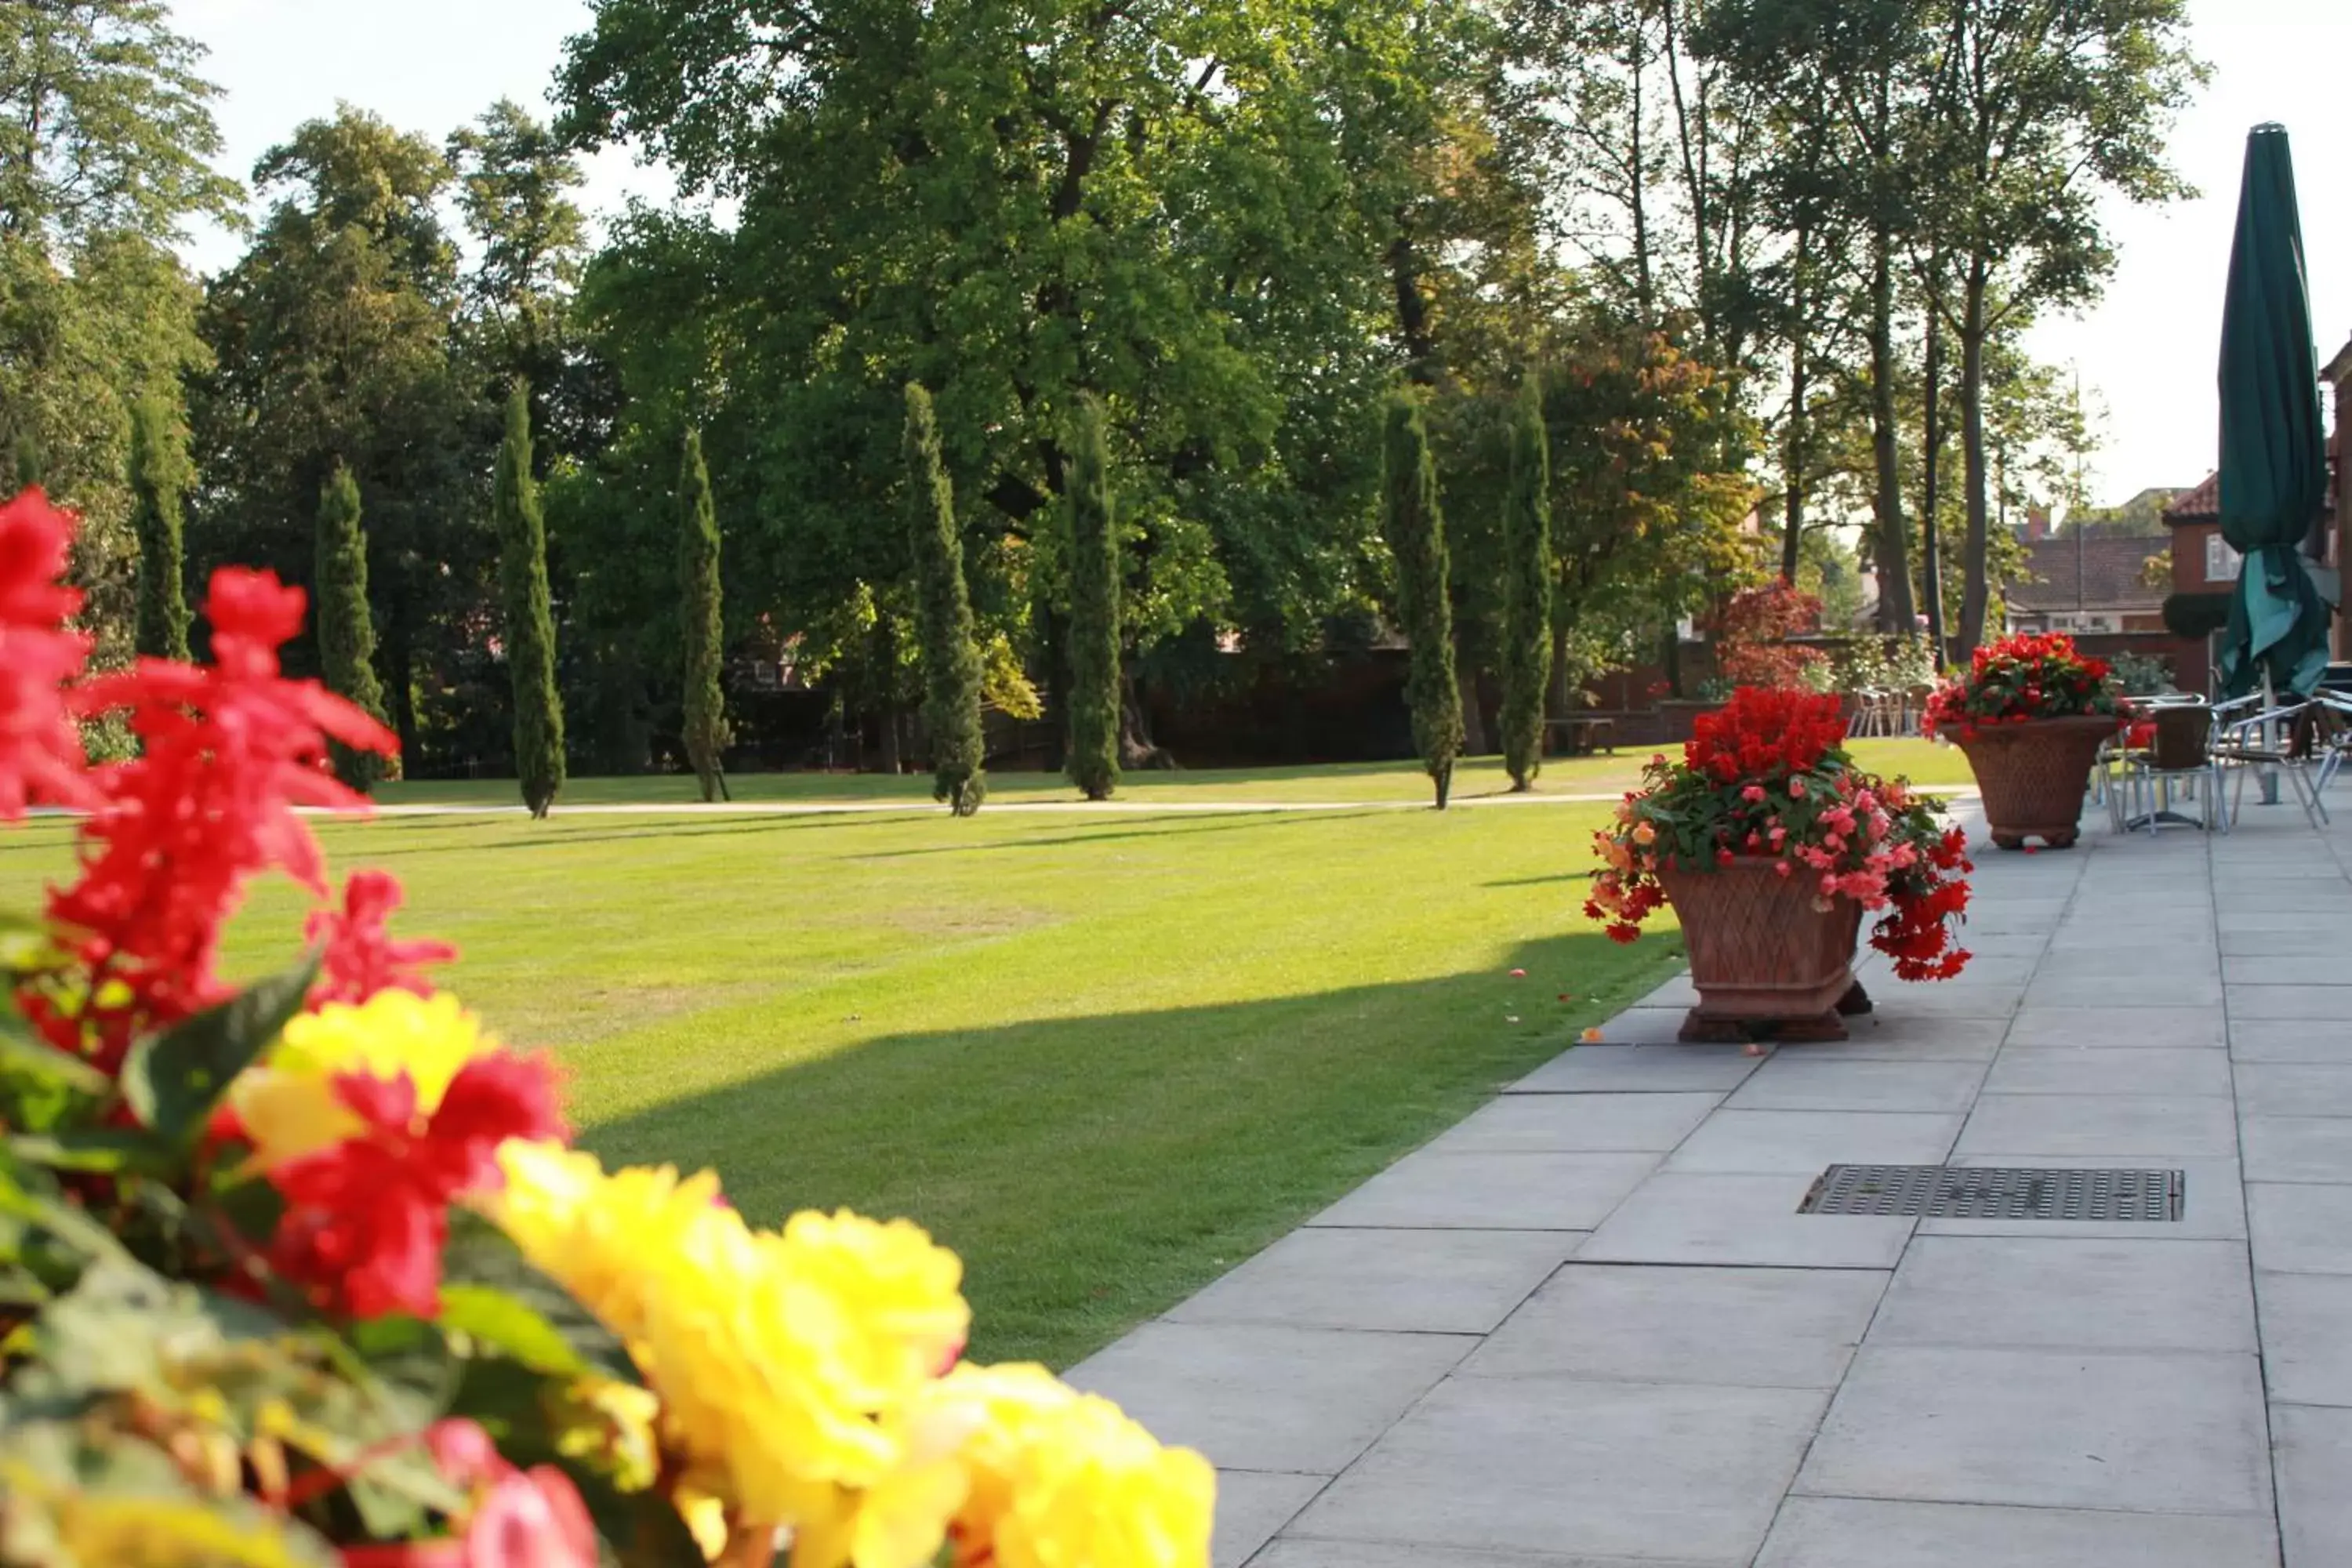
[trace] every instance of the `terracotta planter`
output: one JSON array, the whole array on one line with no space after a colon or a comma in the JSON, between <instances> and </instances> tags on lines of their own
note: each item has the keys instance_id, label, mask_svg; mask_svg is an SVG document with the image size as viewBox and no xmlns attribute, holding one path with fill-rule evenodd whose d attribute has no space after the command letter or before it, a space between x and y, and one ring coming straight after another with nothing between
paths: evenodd
<instances>
[{"instance_id":1,"label":"terracotta planter","mask_svg":"<svg viewBox=\"0 0 2352 1568\"><path fill-rule=\"evenodd\" d=\"M2116 733L2119 721L2111 716L2084 715L1981 727L1972 738L1956 742L1969 759L1980 789L1990 837L2002 849L2021 849L2027 837L2039 837L2053 848L2071 847L2076 841L2090 773L2101 743Z\"/></svg>"},{"instance_id":2,"label":"terracotta planter","mask_svg":"<svg viewBox=\"0 0 2352 1568\"><path fill-rule=\"evenodd\" d=\"M1700 1001L1682 1027L1684 1040L1748 1039L1765 1032L1781 1039L1845 1039L1841 1015L1868 1012L1870 1005L1852 973L1863 910L1853 900L1839 896L1826 910L1816 909L1817 882L1801 875L1780 877L1771 858L1742 858L1712 870L1661 871L1659 876L1680 922Z\"/></svg>"}]
</instances>

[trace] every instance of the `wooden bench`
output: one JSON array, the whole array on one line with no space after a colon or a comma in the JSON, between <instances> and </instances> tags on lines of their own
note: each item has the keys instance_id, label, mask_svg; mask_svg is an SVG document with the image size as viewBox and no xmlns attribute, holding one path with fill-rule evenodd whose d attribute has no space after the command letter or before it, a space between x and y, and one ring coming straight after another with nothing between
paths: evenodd
<instances>
[{"instance_id":1,"label":"wooden bench","mask_svg":"<svg viewBox=\"0 0 2352 1568\"><path fill-rule=\"evenodd\" d=\"M1606 716L1582 715L1547 721L1547 731L1561 738L1562 746L1558 754L1569 756L1589 755L1598 747L1604 748L1609 754L1614 755L1614 718Z\"/></svg>"}]
</instances>

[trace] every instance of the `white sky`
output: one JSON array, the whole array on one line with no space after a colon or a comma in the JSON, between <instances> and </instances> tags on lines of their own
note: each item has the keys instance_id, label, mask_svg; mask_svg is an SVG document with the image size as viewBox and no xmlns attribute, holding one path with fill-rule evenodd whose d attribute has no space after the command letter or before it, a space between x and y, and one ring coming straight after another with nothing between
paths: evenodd
<instances>
[{"instance_id":1,"label":"white sky","mask_svg":"<svg viewBox=\"0 0 2352 1568\"><path fill-rule=\"evenodd\" d=\"M2323 363L2352 336L2352 5L2346 0L2190 0L2194 47L2216 68L2212 81L2177 127L2173 156L2202 197L2153 212L2120 205L2109 216L2122 261L2102 303L2079 320L2044 322L2033 337L2040 358L2079 367L2086 395L2105 405L2104 448L2089 479L2093 499L2117 501L2147 486L2194 484L2214 463L2219 319L2245 131L2265 119L2282 121L2294 135L2318 353ZM331 113L341 98L437 139L506 95L541 110L563 38L588 26L587 0L176 0L176 26L212 47L207 74L227 90L218 106L227 171L243 177L257 156L303 120ZM624 154L606 153L593 163L585 197L591 209L616 210L630 194L665 200L671 188L660 171L635 167ZM205 232L188 249L199 268L216 269L237 253L233 237Z\"/></svg>"}]
</instances>

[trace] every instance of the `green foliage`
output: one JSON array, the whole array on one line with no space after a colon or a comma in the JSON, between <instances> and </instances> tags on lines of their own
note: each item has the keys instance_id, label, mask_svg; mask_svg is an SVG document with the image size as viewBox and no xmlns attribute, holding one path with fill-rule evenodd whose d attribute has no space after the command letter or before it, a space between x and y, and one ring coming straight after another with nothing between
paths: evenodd
<instances>
[{"instance_id":1,"label":"green foliage","mask_svg":"<svg viewBox=\"0 0 2352 1568\"><path fill-rule=\"evenodd\" d=\"M331 119L306 122L256 164L255 185L273 199L244 257L208 283L200 324L215 364L190 381L190 414L202 486L193 499L190 537L199 577L222 563L274 568L289 580L302 581L309 552L297 524L338 463L348 467L367 500L385 710L411 765L418 762L419 694L455 688L491 674L481 629L494 624L496 546L484 489L499 426L488 399L471 392L455 349L459 297L457 255L439 216L452 174L435 145L348 106Z\"/></svg>"},{"instance_id":2,"label":"green foliage","mask_svg":"<svg viewBox=\"0 0 2352 1568\"><path fill-rule=\"evenodd\" d=\"M1554 570L1551 551L1549 437L1544 423L1540 381L1531 374L1523 380L1516 405L1511 444L1510 483L1503 522L1505 563L1501 723L1505 761L1516 791L1528 790L1541 768L1545 710L1552 660L1551 600Z\"/></svg>"},{"instance_id":3,"label":"green foliage","mask_svg":"<svg viewBox=\"0 0 2352 1568\"><path fill-rule=\"evenodd\" d=\"M518 380L508 402L506 437L499 451L495 479L495 511L500 543L499 567L505 656L511 680L516 767L524 801L534 818L543 818L565 780L562 703L556 683L556 649L546 557L546 539L538 486L533 477L529 386Z\"/></svg>"},{"instance_id":4,"label":"green foliage","mask_svg":"<svg viewBox=\"0 0 2352 1568\"><path fill-rule=\"evenodd\" d=\"M2168 595L2161 607L2163 624L2174 636L2189 640L2203 640L2227 626L2235 595L2228 592L2174 593Z\"/></svg>"},{"instance_id":5,"label":"green foliage","mask_svg":"<svg viewBox=\"0 0 2352 1568\"><path fill-rule=\"evenodd\" d=\"M723 683L724 628L721 597L720 542L699 431L690 427L686 434L678 492L678 594L684 637L684 698L683 742L706 803L726 795L722 755L731 738L725 713Z\"/></svg>"},{"instance_id":6,"label":"green foliage","mask_svg":"<svg viewBox=\"0 0 2352 1568\"><path fill-rule=\"evenodd\" d=\"M130 455L130 475L133 495L132 527L139 547L136 649L142 655L185 661L190 656L188 635L191 617L184 593L182 497L187 476L184 440L171 409L159 394L151 393L133 405Z\"/></svg>"},{"instance_id":7,"label":"green foliage","mask_svg":"<svg viewBox=\"0 0 2352 1568\"><path fill-rule=\"evenodd\" d=\"M1442 810L1448 804L1453 771L1465 737L1454 663L1447 551L1435 470L1419 397L1402 390L1391 397L1387 409L1381 531L1396 563L1398 616L1411 653L1407 690L1416 752L1435 784L1435 805Z\"/></svg>"},{"instance_id":8,"label":"green foliage","mask_svg":"<svg viewBox=\"0 0 2352 1568\"><path fill-rule=\"evenodd\" d=\"M326 687L379 720L384 717L382 688L373 665L376 641L370 599L366 540L362 526L362 502L357 482L348 468L337 463L319 494L315 536L315 625ZM333 755L337 774L350 786L365 792L384 775L384 761L373 753L354 751L335 742Z\"/></svg>"},{"instance_id":9,"label":"green foliage","mask_svg":"<svg viewBox=\"0 0 2352 1568\"><path fill-rule=\"evenodd\" d=\"M1118 783L1122 692L1120 664L1120 552L1109 476L1104 411L1098 400L1087 396L1080 401L1071 434L1068 732L1066 774L1089 800L1108 799Z\"/></svg>"},{"instance_id":10,"label":"green foliage","mask_svg":"<svg viewBox=\"0 0 2352 1568\"><path fill-rule=\"evenodd\" d=\"M320 964L315 957L135 1047L125 1063L122 1077L123 1100L143 1126L176 1148L192 1150L233 1080L274 1041L288 1021L301 1011Z\"/></svg>"},{"instance_id":11,"label":"green foliage","mask_svg":"<svg viewBox=\"0 0 2352 1568\"><path fill-rule=\"evenodd\" d=\"M964 573L962 544L950 483L943 468L931 402L923 387L910 383L906 390L906 512L919 589L918 610L927 697L923 718L933 754L934 798L950 804L957 816L971 816L979 809L986 791L982 710L983 664L975 638Z\"/></svg>"}]
</instances>

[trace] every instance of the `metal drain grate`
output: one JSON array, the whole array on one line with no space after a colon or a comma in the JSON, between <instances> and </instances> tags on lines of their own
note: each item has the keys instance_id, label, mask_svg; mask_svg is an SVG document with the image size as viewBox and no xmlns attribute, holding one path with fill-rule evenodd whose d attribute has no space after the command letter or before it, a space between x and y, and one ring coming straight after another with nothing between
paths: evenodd
<instances>
[{"instance_id":1,"label":"metal drain grate","mask_svg":"<svg viewBox=\"0 0 2352 1568\"><path fill-rule=\"evenodd\" d=\"M2176 1170L1993 1168L1840 1164L1829 1166L1799 1207L1800 1214L2064 1221L2178 1222L2183 1212L2184 1175Z\"/></svg>"}]
</instances>

